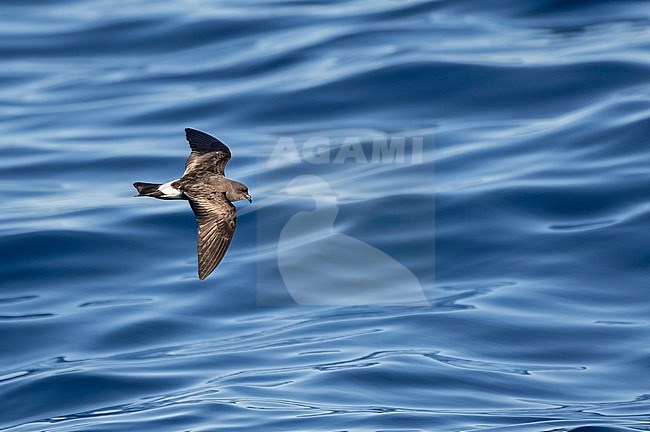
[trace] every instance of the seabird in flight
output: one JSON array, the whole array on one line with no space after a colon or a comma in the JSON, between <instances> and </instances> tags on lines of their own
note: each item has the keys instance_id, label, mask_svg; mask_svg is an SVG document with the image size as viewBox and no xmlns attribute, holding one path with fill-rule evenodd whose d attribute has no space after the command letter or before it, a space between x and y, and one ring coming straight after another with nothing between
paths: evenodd
<instances>
[{"instance_id":1,"label":"seabird in flight","mask_svg":"<svg viewBox=\"0 0 650 432\"><path fill-rule=\"evenodd\" d=\"M185 128L186 138L191 148L191 153L185 162L185 171L180 178L162 184L137 182L133 184L141 196L148 196L160 199L188 200L198 222L198 277L202 280L212 273L223 258L231 241L236 225L236 208L231 202L244 199L253 202L245 184L225 178L225 166L232 156L229 148L219 140L201 131Z\"/></svg>"}]
</instances>

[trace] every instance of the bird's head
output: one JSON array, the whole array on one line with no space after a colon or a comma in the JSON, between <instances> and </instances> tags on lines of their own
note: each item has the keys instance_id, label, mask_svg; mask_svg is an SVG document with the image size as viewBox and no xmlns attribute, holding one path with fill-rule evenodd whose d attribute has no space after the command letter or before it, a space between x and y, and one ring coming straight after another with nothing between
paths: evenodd
<instances>
[{"instance_id":1,"label":"bird's head","mask_svg":"<svg viewBox=\"0 0 650 432\"><path fill-rule=\"evenodd\" d=\"M230 186L226 196L230 202L241 200L247 200L252 204L252 198L249 193L247 186L242 183L235 181L230 181Z\"/></svg>"}]
</instances>

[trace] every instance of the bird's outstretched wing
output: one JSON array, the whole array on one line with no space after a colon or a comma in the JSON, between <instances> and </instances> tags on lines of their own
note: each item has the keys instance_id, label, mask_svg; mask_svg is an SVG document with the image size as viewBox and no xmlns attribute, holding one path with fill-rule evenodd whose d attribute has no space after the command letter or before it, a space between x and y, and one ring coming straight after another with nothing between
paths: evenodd
<instances>
[{"instance_id":1,"label":"bird's outstretched wing","mask_svg":"<svg viewBox=\"0 0 650 432\"><path fill-rule=\"evenodd\" d=\"M186 162L184 175L194 170L198 169L205 170L224 175L225 173L225 166L231 157L231 153L228 147L218 139L206 133L190 128L185 128L186 138L191 148L191 153Z\"/></svg>"},{"instance_id":2,"label":"bird's outstretched wing","mask_svg":"<svg viewBox=\"0 0 650 432\"><path fill-rule=\"evenodd\" d=\"M223 258L228 248L234 233L236 224L236 209L227 199L223 193L214 193L207 196L189 196L189 202L198 222L198 238L197 242L198 260L198 275L201 280L205 279L217 266Z\"/></svg>"}]
</instances>

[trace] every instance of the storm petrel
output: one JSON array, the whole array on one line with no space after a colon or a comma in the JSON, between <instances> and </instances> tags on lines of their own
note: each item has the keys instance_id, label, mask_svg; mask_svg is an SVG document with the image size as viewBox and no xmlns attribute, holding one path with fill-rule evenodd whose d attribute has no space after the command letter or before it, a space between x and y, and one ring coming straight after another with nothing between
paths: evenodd
<instances>
[{"instance_id":1,"label":"storm petrel","mask_svg":"<svg viewBox=\"0 0 650 432\"><path fill-rule=\"evenodd\" d=\"M252 203L252 199L248 192L248 186L225 177L225 166L232 156L229 148L219 140L203 132L186 127L186 138L191 148L191 152L185 163L185 171L181 178L161 184L137 182L133 184L141 196L148 196L160 199L188 200L198 222L198 277L202 280L212 273L223 258L231 241L236 225L236 208L231 202L245 199Z\"/></svg>"}]
</instances>

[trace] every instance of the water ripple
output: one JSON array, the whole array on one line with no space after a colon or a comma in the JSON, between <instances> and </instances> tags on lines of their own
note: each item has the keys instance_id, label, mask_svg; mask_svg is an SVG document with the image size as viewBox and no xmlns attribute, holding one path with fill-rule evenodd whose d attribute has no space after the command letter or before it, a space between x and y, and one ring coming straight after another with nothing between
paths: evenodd
<instances>
[{"instance_id":1,"label":"water ripple","mask_svg":"<svg viewBox=\"0 0 650 432\"><path fill-rule=\"evenodd\" d=\"M53 5L37 0L7 0L1 4L0 99L4 112L0 149L0 359L0 429L14 432L81 430L107 431L226 430L493 431L647 431L648 321L648 166L647 137L650 118L647 2L576 1L478 2L473 0L212 2L204 0L135 0L127 2L62 0ZM342 233L381 251L416 276L429 306L297 305L277 266L279 234L291 218L328 200L304 190L291 196L283 188L302 175L320 176L335 192L338 213L332 227L314 227L303 239L319 252L317 240ZM134 198L133 181L166 181L181 175L187 149L182 128L195 127L215 134L233 149L228 175L248 183L256 204L239 207L238 228L228 255L210 280L196 281L196 222L187 204ZM332 155L346 150L352 137L363 155L340 163L269 162L278 141L290 137L300 149L311 137L327 137ZM372 160L374 141L395 137L424 142L421 157L400 163ZM299 255L308 275L295 288L301 293L334 268L326 255L313 262ZM375 283L367 289L399 294L404 287L352 266L339 276Z\"/></svg>"}]
</instances>

